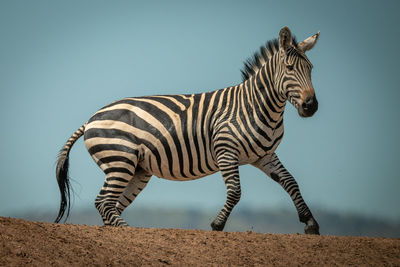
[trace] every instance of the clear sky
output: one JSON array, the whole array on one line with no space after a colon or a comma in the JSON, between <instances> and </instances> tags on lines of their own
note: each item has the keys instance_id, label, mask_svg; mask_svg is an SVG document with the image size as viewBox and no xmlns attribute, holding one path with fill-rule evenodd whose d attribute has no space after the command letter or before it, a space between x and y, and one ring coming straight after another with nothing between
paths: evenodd
<instances>
[{"instance_id":1,"label":"clear sky","mask_svg":"<svg viewBox=\"0 0 400 267\"><path fill-rule=\"evenodd\" d=\"M158 94L183 94L204 92L240 83L243 61L269 39L277 38L281 28L287 24L299 41L321 30L320 40L308 56L314 66L312 77L320 108L313 118L301 119L294 108L288 103L285 115L285 136L277 152L284 164L297 179L304 197L311 209L331 209L343 212L356 212L371 216L400 219L399 131L400 127L398 99L400 99L399 76L399 1L141 1L20 1L2 0L0 4L0 114L1 121L0 158L0 217L28 209L58 211L59 193L54 172L56 157L59 150L74 131L87 121L96 110L112 101L125 97ZM219 173L206 178L189 182L174 182L153 178L133 205L166 207L187 207L220 208L225 200L225 188ZM240 169L243 194L238 206L263 209L280 208L295 209L289 197L277 184L249 165ZM71 150L70 172L76 192L74 208L91 205L104 182L104 175L94 163L80 139Z\"/></svg>"}]
</instances>

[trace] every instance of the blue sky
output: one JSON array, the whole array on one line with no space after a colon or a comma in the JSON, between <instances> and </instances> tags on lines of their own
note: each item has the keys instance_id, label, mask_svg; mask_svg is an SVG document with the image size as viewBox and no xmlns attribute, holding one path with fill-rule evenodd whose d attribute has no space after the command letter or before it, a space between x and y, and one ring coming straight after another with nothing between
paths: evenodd
<instances>
[{"instance_id":1,"label":"blue sky","mask_svg":"<svg viewBox=\"0 0 400 267\"><path fill-rule=\"evenodd\" d=\"M399 68L398 1L160 1L0 1L0 116L2 124L0 147L0 217L28 209L58 211L59 195L54 170L57 153L72 133L90 118L95 111L110 102L125 97L158 94L197 93L221 88L240 83L243 61L269 39L277 38L280 29L286 25L301 40L321 30L320 40L308 56L314 66L312 77L320 108L313 118L302 119L289 103L285 113L285 136L277 152L284 164L297 179L304 197L311 209L331 209L342 212L351 212L400 220L400 193L400 176L398 172L400 144L398 137L400 127L398 103L400 92L398 82ZM166 207L195 207L219 209L225 201L225 188L219 173L203 179L187 182L171 182L154 177L133 205ZM240 168L243 195L238 206L265 209L280 208L295 209L289 197L277 184L249 165ZM80 139L71 152L70 172L76 192L74 208L92 205L104 179L103 172L94 164Z\"/></svg>"}]
</instances>

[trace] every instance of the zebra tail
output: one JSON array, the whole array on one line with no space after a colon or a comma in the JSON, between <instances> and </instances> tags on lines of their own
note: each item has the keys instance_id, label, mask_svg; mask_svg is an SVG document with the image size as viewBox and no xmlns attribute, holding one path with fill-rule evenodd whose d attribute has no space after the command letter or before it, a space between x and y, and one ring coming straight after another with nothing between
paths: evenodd
<instances>
[{"instance_id":1,"label":"zebra tail","mask_svg":"<svg viewBox=\"0 0 400 267\"><path fill-rule=\"evenodd\" d=\"M62 149L61 149L57 159L56 175L59 188L61 196L61 199L59 211L57 218L55 219L55 223L60 222L66 212L66 217L64 221L67 219L70 213L70 196L71 188L68 174L69 162L69 152L73 145L84 133L85 128L86 124L84 124L72 135Z\"/></svg>"}]
</instances>

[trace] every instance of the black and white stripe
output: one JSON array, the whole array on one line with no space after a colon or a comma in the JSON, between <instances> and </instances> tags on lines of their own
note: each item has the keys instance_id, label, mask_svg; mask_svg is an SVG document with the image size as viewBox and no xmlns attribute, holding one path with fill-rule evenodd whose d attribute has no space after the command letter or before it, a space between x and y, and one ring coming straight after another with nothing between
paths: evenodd
<instances>
[{"instance_id":1,"label":"black and white stripe","mask_svg":"<svg viewBox=\"0 0 400 267\"><path fill-rule=\"evenodd\" d=\"M101 109L69 139L60 154L57 169L57 176L62 197L60 210L57 223L68 209L69 186L67 173L68 165L68 154L73 143L84 133L85 144L92 157L106 175L106 181L94 202L106 225L123 226L128 224L119 216L123 211L145 187L152 175L167 179L183 181L197 179L221 171L227 190L227 198L223 207L211 226L215 230L222 230L229 215L241 196L239 173L239 166L249 163L261 169L281 185L291 196L299 213L300 220L307 224L306 233L318 233L318 226L301 196L296 182L283 166L274 152L282 139L284 131L283 124L283 116L286 100L290 100L303 116L311 116L316 110L316 100L310 78L311 64L303 52L309 49L310 38L315 43L319 34L313 36L298 44L291 36L290 30L286 27L281 30L279 41L270 42L257 53L252 60L248 60L242 73L245 80L241 84L202 94L154 96L126 98L115 102ZM305 99L310 102L305 105ZM309 99L315 99L312 104Z\"/></svg>"}]
</instances>

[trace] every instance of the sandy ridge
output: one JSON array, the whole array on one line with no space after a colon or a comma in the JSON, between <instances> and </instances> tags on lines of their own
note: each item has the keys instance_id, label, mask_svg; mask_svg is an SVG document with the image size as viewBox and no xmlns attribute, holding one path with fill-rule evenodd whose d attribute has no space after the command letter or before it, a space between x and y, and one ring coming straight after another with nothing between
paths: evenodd
<instances>
[{"instance_id":1,"label":"sandy ridge","mask_svg":"<svg viewBox=\"0 0 400 267\"><path fill-rule=\"evenodd\" d=\"M164 229L148 228L120 228L64 224L39 223L17 219L0 217L0 266L110 266L135 266L162 265L185 266L193 265L200 266L305 266L400 266L400 239L353 237L291 235L264 234L249 232L217 232L198 230Z\"/></svg>"}]
</instances>

